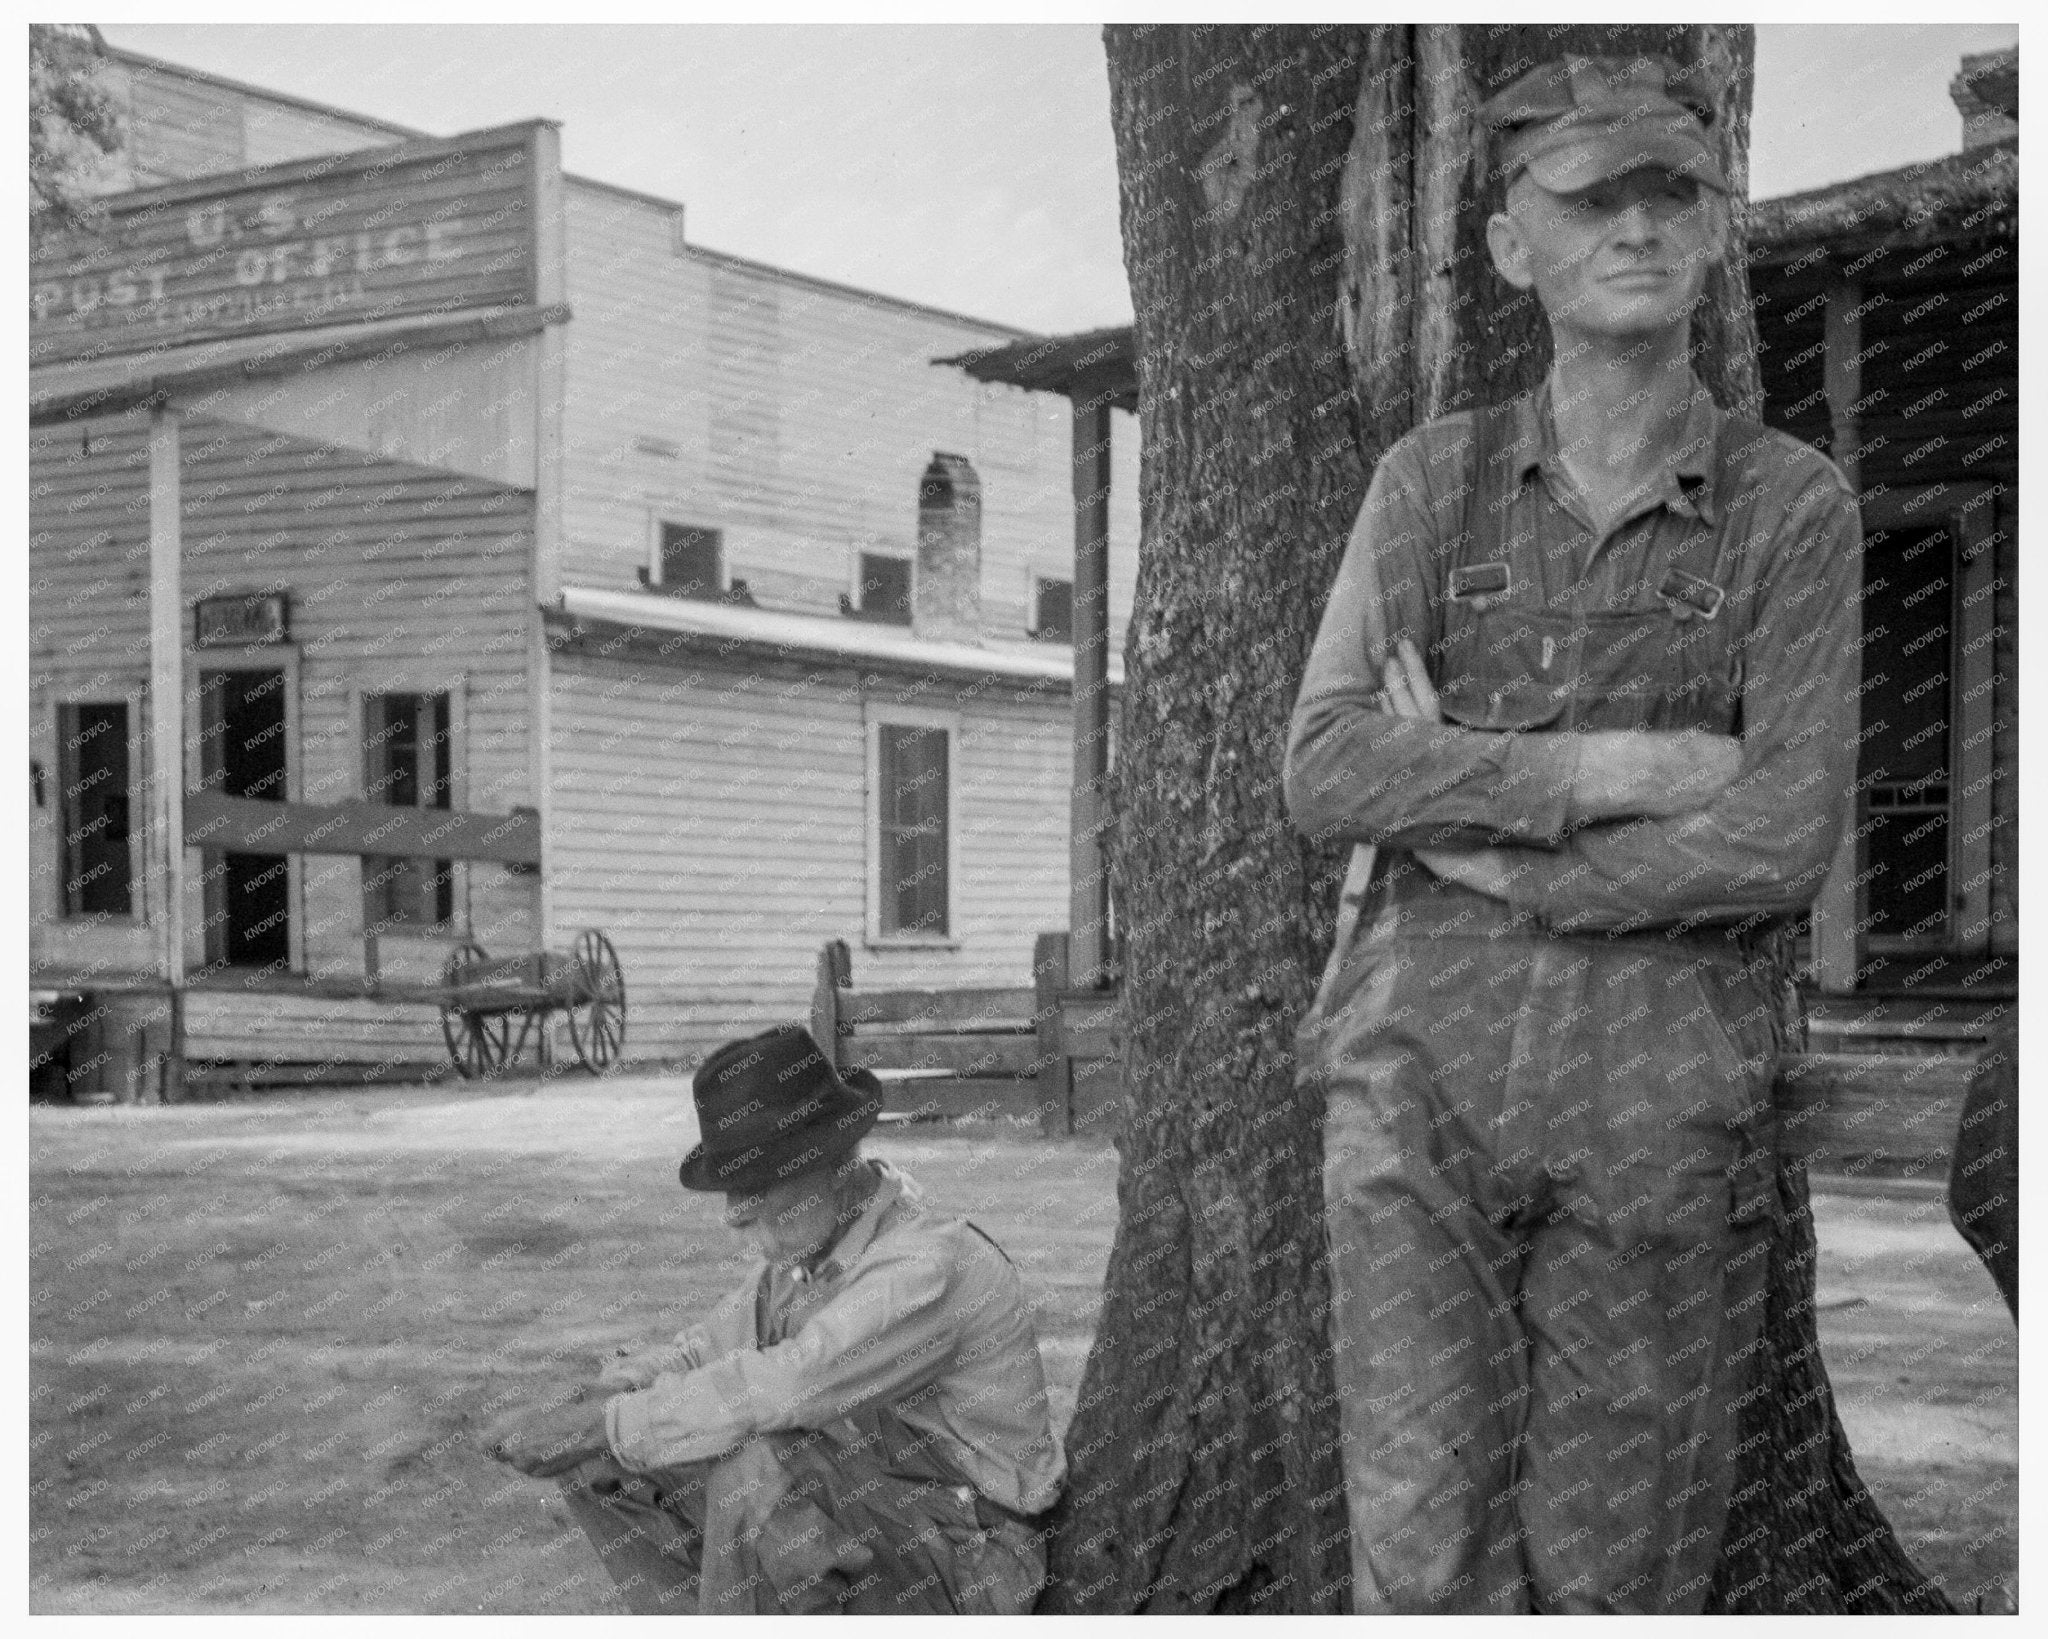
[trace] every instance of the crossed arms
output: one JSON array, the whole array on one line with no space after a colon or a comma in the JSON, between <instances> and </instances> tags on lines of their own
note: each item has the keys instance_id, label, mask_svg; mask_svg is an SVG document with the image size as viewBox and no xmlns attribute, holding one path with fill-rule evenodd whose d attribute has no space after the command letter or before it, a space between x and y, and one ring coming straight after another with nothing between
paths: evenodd
<instances>
[{"instance_id":1,"label":"crossed arms","mask_svg":"<svg viewBox=\"0 0 2048 1639\"><path fill-rule=\"evenodd\" d=\"M1379 463L1313 646L1292 721L1285 767L1286 802L1297 826L1314 839L1413 849L1433 871L1529 911L1560 932L1625 929L1791 912L1811 903L1832 858L1855 765L1861 538L1853 503L1819 455L1784 440L1786 506L1754 508L1761 532L1738 556L1756 568L1729 608L1746 615L1741 738L1647 731L1519 733L1478 730L1439 720L1415 637L1433 631L1441 571L1432 545L1440 529L1417 439L1410 438Z\"/></svg>"}]
</instances>

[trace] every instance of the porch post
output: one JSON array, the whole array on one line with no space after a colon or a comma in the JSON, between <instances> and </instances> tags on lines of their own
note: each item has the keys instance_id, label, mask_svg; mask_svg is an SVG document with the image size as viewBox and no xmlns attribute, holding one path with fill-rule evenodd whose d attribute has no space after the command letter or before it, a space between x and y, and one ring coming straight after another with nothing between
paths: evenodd
<instances>
[{"instance_id":1,"label":"porch post","mask_svg":"<svg viewBox=\"0 0 2048 1639\"><path fill-rule=\"evenodd\" d=\"M1111 401L1109 393L1084 381L1072 388L1075 545L1072 606L1073 672L1073 769L1070 827L1070 984L1088 988L1101 983L1106 955L1108 895L1100 831L1109 750L1108 641L1108 544L1111 471Z\"/></svg>"},{"instance_id":2,"label":"porch post","mask_svg":"<svg viewBox=\"0 0 2048 1639\"><path fill-rule=\"evenodd\" d=\"M1824 389L1831 422L1830 454L1854 488L1860 493L1858 466L1859 426L1856 406L1860 395L1860 284L1837 279L1827 291L1824 321ZM1812 913L1812 962L1819 989L1842 994L1854 987L1857 960L1855 873L1857 853L1853 832L1857 823L1856 806L1851 804L1849 823ZM1860 706L1854 716L1860 728Z\"/></svg>"},{"instance_id":3,"label":"porch post","mask_svg":"<svg viewBox=\"0 0 2048 1639\"><path fill-rule=\"evenodd\" d=\"M160 402L152 409L149 446L150 634L150 731L147 737L152 844L158 856L154 873L161 886L159 960L168 991L167 1045L159 1094L167 1103L179 1100L183 1094L185 957L184 930L185 848L183 806L183 630L181 562L180 418L177 411Z\"/></svg>"}]
</instances>

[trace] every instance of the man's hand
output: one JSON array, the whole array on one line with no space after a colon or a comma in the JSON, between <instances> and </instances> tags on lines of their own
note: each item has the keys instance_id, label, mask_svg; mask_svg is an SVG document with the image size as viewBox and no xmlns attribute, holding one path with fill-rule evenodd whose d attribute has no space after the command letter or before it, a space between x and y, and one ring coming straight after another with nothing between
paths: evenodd
<instances>
[{"instance_id":1,"label":"man's hand","mask_svg":"<svg viewBox=\"0 0 2048 1639\"><path fill-rule=\"evenodd\" d=\"M499 1420L482 1437L489 1455L530 1475L544 1478L563 1474L609 1449L606 1433L603 1400L581 1395L565 1404L554 1401L515 1410Z\"/></svg>"},{"instance_id":2,"label":"man's hand","mask_svg":"<svg viewBox=\"0 0 2048 1639\"><path fill-rule=\"evenodd\" d=\"M1383 665L1383 699L1393 715L1441 722L1440 703L1420 655L1410 640L1403 636ZM1483 849L1467 851L1415 850L1413 856L1438 877L1501 900L1508 899L1511 879L1511 857L1505 849Z\"/></svg>"},{"instance_id":3,"label":"man's hand","mask_svg":"<svg viewBox=\"0 0 2048 1639\"><path fill-rule=\"evenodd\" d=\"M1733 737L1693 732L1626 730L1588 732L1577 735L1579 753L1569 806L1572 819L1579 821L1641 817L1670 818L1707 808L1730 784L1741 767L1741 742Z\"/></svg>"}]
</instances>

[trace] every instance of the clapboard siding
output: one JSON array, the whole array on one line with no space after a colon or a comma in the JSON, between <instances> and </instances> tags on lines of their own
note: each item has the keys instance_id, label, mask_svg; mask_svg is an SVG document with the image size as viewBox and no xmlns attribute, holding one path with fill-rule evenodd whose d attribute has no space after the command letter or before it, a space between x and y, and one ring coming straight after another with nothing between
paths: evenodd
<instances>
[{"instance_id":1,"label":"clapboard siding","mask_svg":"<svg viewBox=\"0 0 2048 1639\"><path fill-rule=\"evenodd\" d=\"M568 286L574 318L568 329L564 581L629 588L648 559L653 516L725 529L729 573L747 579L757 598L791 608L834 614L861 550L914 554L918 482L935 449L967 455L983 481L983 623L992 634L1015 637L1027 626L1030 573L1066 578L1072 570L1071 413L1065 399L974 381L929 361L1008 338L1000 328L846 291L675 244L671 212L569 181ZM1120 647L1134 589L1138 518L1135 423L1117 414L1111 539L1112 635Z\"/></svg>"},{"instance_id":2,"label":"clapboard siding","mask_svg":"<svg viewBox=\"0 0 2048 1639\"><path fill-rule=\"evenodd\" d=\"M806 1016L818 948L829 938L849 941L864 985L1026 984L1035 935L1065 923L1067 883L1066 803L1071 733L1065 698L1030 698L1007 691L910 690L850 673L719 665L669 666L564 654L552 657L552 784L548 844L555 871L555 922L562 935L584 925L604 927L620 950L630 994L629 1055L687 1061L721 1039L768 1022ZM961 714L953 768L959 787L955 951L868 950L865 943L867 853L866 704L900 701Z\"/></svg>"},{"instance_id":3,"label":"clapboard siding","mask_svg":"<svg viewBox=\"0 0 2048 1639\"><path fill-rule=\"evenodd\" d=\"M184 424L182 455L185 623L194 600L223 592L289 590L298 677L292 796L313 803L362 796L360 700L362 692L448 690L458 698L457 805L491 813L534 801L530 771L531 497L524 492L191 416ZM31 711L39 730L100 671L146 684L148 644L147 419L139 415L31 435ZM350 1012L347 1030L330 1030L319 1013L334 1003L211 995L187 1029L193 1057L260 1056L293 1035L308 1055L439 1051L438 1025L430 1011L367 1004ZM309 971L329 976L362 971L360 869L354 860L306 858L296 904ZM469 923L487 947L515 952L538 942L536 879L481 863L460 869ZM447 934L387 937L380 964L389 979L425 979L437 974L450 939ZM69 931L53 924L55 880L46 882L32 911L32 950L59 956ZM196 881L187 892L188 958L201 959L203 905ZM188 676L219 653L187 649Z\"/></svg>"},{"instance_id":4,"label":"clapboard siding","mask_svg":"<svg viewBox=\"0 0 2048 1639\"><path fill-rule=\"evenodd\" d=\"M104 60L100 78L123 115L128 135L127 149L108 170L108 185L123 190L398 141L403 134L386 125L335 110L323 110L115 51Z\"/></svg>"}]
</instances>

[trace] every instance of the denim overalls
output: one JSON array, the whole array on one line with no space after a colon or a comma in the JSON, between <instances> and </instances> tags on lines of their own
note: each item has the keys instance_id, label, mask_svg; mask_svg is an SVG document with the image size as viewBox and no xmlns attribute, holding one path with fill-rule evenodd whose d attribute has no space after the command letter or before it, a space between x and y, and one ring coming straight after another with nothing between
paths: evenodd
<instances>
[{"instance_id":1,"label":"denim overalls","mask_svg":"<svg viewBox=\"0 0 2048 1639\"><path fill-rule=\"evenodd\" d=\"M1300 1038L1304 1065L1316 1065L1328 1098L1325 1179L1357 1608L1362 1611L1698 1610L1718 1554L1732 1466L1735 1402L1761 1332L1775 1171L1769 1098L1779 1026L1775 974L1754 939L1720 932L1555 935L1500 901L1437 879L1403 850L1382 850L1349 948L1339 950ZM1687 530L1623 524L1599 548L1640 554L1604 601L1591 598L1584 557L1543 561L1506 409L1481 413L1464 536L1448 558L1428 662L1446 719L1490 730L1684 728L1739 733L1742 654L1751 610L1730 594L1732 543L1694 512ZM1712 483L1725 486L1757 424L1723 416Z\"/></svg>"}]
</instances>

